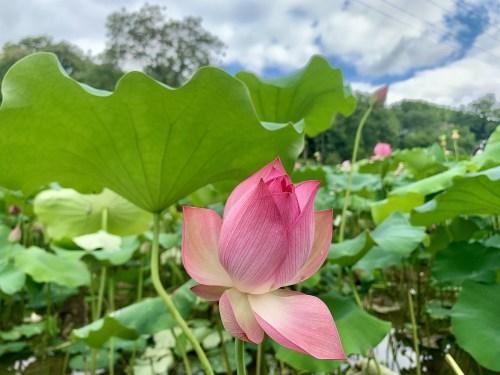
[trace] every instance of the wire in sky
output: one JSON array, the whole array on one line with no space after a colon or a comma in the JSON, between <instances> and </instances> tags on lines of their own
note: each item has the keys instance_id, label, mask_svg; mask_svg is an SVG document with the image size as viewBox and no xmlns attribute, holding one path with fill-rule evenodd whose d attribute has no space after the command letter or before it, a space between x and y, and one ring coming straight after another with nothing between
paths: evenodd
<instances>
[{"instance_id":1,"label":"wire in sky","mask_svg":"<svg viewBox=\"0 0 500 375\"><path fill-rule=\"evenodd\" d=\"M402 20L388 13L383 11L378 8L366 3L362 0L351 0L369 9L395 21L401 24L403 24L415 30L415 25L408 22ZM452 47L455 50L457 46L445 40L438 38L433 38L433 42L438 45L442 43ZM480 47L476 46L492 56L496 59L500 59L500 57L496 55L490 51ZM470 58L474 58L477 59L477 57L470 56ZM483 62L485 61L479 60ZM417 16L412 16L415 17Z\"/></svg>"}]
</instances>

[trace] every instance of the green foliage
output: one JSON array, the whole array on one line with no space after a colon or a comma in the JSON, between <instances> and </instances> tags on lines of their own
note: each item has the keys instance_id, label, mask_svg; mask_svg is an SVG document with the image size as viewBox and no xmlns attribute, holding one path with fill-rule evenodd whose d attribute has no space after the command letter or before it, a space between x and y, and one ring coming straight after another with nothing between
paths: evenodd
<instances>
[{"instance_id":1,"label":"green foliage","mask_svg":"<svg viewBox=\"0 0 500 375\"><path fill-rule=\"evenodd\" d=\"M202 18L186 17L181 20L167 19L165 8L157 5L151 5L146 3L138 11L128 11L124 8L109 15L106 22L107 36L107 47L104 53L105 60L115 65L133 62L140 65L147 74L158 80L174 87L180 86L200 67L218 62L224 50L224 44L215 36L202 27Z\"/></svg>"},{"instance_id":2,"label":"green foliage","mask_svg":"<svg viewBox=\"0 0 500 375\"><path fill-rule=\"evenodd\" d=\"M95 321L81 328L75 329L72 334L73 338L77 340L83 340L90 346L96 348L100 348L112 337L119 337L123 339L132 340L137 338L143 334L153 334L161 330L173 328L176 324L174 320L165 310L163 302L160 298L149 298L115 311L103 318ZM193 284L189 282L178 288L172 296L175 304L182 315L187 316L195 304L196 296L189 290Z\"/></svg>"},{"instance_id":3,"label":"green foliage","mask_svg":"<svg viewBox=\"0 0 500 375\"><path fill-rule=\"evenodd\" d=\"M498 355L498 349L500 346L500 337L497 332L500 332L500 297L500 284L488 285L484 285L471 281L465 281L457 302L454 306L452 312L452 325L453 331L457 339L458 344L483 366L493 371L500 371L500 358Z\"/></svg>"},{"instance_id":4,"label":"green foliage","mask_svg":"<svg viewBox=\"0 0 500 375\"><path fill-rule=\"evenodd\" d=\"M90 284L90 273L85 264L79 260L52 254L42 249L35 247L31 247L16 254L15 259L15 263L16 267L31 277L36 281L42 283L53 283L69 287L76 287Z\"/></svg>"},{"instance_id":5,"label":"green foliage","mask_svg":"<svg viewBox=\"0 0 500 375\"><path fill-rule=\"evenodd\" d=\"M340 70L331 68L327 60L316 55L309 62L306 67L289 76L271 80L262 80L254 74L246 72L240 72L235 76L245 83L249 90L259 118L263 123L284 123L303 124L307 136L315 136L331 126L337 112L347 116L351 115L355 108L356 100L344 87L342 74Z\"/></svg>"},{"instance_id":6,"label":"green foliage","mask_svg":"<svg viewBox=\"0 0 500 375\"><path fill-rule=\"evenodd\" d=\"M330 248L328 258L332 262L344 266L350 266L356 263L360 259L364 257L368 251L372 248L375 243L368 231L365 231L353 239L347 240L337 244L333 244Z\"/></svg>"},{"instance_id":7,"label":"green foliage","mask_svg":"<svg viewBox=\"0 0 500 375\"><path fill-rule=\"evenodd\" d=\"M434 199L419 207L415 208L412 214L412 222L417 225L426 225L440 222L461 215L496 215L500 214L500 167L496 167L482 172L469 174L464 176L458 176L454 178L451 186L446 191L439 195Z\"/></svg>"},{"instance_id":8,"label":"green foliage","mask_svg":"<svg viewBox=\"0 0 500 375\"><path fill-rule=\"evenodd\" d=\"M262 128L256 118L245 87L237 80L216 68L206 68L199 71L188 84L177 90L170 89L137 72L130 73L123 77L113 95L82 87L63 73L52 54L36 54L19 61L7 74L2 87L5 98L0 113L3 137L0 141L0 166L3 172L0 179L5 186L30 192L53 181L87 192L99 190L106 186L138 206L150 212L159 212L199 187L218 180L242 178L278 155L288 162L300 152L302 137L291 125L272 131ZM222 91L225 96L224 101L219 98ZM64 139L64 147L59 146Z\"/></svg>"},{"instance_id":9,"label":"green foliage","mask_svg":"<svg viewBox=\"0 0 500 375\"><path fill-rule=\"evenodd\" d=\"M96 232L102 228L103 214L106 210L106 228L109 233L120 235L140 234L149 228L152 221L152 215L140 209L106 188L101 194L81 194L72 189L61 189L59 190L46 190L38 194L34 200L34 211L41 223L46 227L49 237L57 240L65 238L71 239L77 236Z\"/></svg>"},{"instance_id":10,"label":"green foliage","mask_svg":"<svg viewBox=\"0 0 500 375\"><path fill-rule=\"evenodd\" d=\"M500 249L487 247L484 246L479 243L473 243L459 242L451 244L448 248L437 253L432 269L432 274L435 279L441 282L446 282L459 285L466 280L473 280L485 282L496 282L496 270L500 268Z\"/></svg>"},{"instance_id":11,"label":"green foliage","mask_svg":"<svg viewBox=\"0 0 500 375\"><path fill-rule=\"evenodd\" d=\"M118 79L123 73L117 66L109 63L102 64L94 62L92 58L86 54L77 46L65 41L56 42L51 38L47 36L35 36L24 38L15 43L11 42L5 43L0 52L0 81L8 70L15 62L28 55L37 52L43 51L53 53L57 55L62 66L67 73L77 80L97 88L111 90L114 86Z\"/></svg>"}]
</instances>

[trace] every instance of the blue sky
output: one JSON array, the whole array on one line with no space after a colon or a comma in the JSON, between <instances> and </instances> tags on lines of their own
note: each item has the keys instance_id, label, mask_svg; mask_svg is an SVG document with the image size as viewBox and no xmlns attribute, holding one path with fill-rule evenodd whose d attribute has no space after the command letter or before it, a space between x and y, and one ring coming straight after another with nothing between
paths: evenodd
<instances>
[{"instance_id":1,"label":"blue sky","mask_svg":"<svg viewBox=\"0 0 500 375\"><path fill-rule=\"evenodd\" d=\"M369 91L388 82L391 86L388 99L392 103L406 98L428 100L446 105L459 106L490 92L500 95L500 25L500 2L493 0L215 0L158 0L149 2L165 5L169 16L175 19L190 15L203 17L203 26L219 37L227 46L226 54L221 64L232 73L243 68L268 77L285 74L306 64L312 54L321 54L343 70L346 82L355 89ZM21 2L0 0L0 43L30 35L47 34L59 39L66 39L95 54L99 53L105 46L105 20L107 15L123 6L136 10L143 4L143 0L25 0Z\"/></svg>"}]
</instances>

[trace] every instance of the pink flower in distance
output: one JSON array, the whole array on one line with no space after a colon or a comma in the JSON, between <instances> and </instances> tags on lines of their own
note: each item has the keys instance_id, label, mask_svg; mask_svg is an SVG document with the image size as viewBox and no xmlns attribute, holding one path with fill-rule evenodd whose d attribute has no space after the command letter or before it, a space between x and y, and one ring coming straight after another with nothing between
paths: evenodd
<instances>
[{"instance_id":1,"label":"pink flower in distance","mask_svg":"<svg viewBox=\"0 0 500 375\"><path fill-rule=\"evenodd\" d=\"M387 143L377 143L374 148L373 155L374 153L373 158L376 159L383 159L391 155L392 151L391 145Z\"/></svg>"},{"instance_id":2,"label":"pink flower in distance","mask_svg":"<svg viewBox=\"0 0 500 375\"><path fill-rule=\"evenodd\" d=\"M275 160L241 183L233 190L226 203L223 221L214 210L189 207L184 207L184 219L182 249L182 258L185 268L191 277L199 283L191 289L200 297L210 301L219 301L219 309L224 327L235 337L255 344L262 342L265 333L285 347L323 359L345 359L344 352L331 313L325 304L318 298L282 288L302 281L313 275L322 265L328 253L332 236L332 210L314 212L314 200L320 181L306 181L294 186L279 160Z\"/></svg>"}]
</instances>

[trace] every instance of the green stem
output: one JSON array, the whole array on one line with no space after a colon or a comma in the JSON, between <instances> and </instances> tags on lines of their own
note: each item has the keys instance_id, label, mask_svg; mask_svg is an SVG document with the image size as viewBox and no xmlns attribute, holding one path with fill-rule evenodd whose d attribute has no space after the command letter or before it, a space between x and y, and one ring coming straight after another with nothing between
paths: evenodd
<instances>
[{"instance_id":1,"label":"green stem","mask_svg":"<svg viewBox=\"0 0 500 375\"><path fill-rule=\"evenodd\" d=\"M445 359L448 364L456 375L464 375L464 373L459 366L452 356L448 353L445 355Z\"/></svg>"},{"instance_id":2,"label":"green stem","mask_svg":"<svg viewBox=\"0 0 500 375\"><path fill-rule=\"evenodd\" d=\"M261 375L262 362L263 352L263 343L262 343L258 345L257 350L256 369L256 375Z\"/></svg>"},{"instance_id":3,"label":"green stem","mask_svg":"<svg viewBox=\"0 0 500 375\"><path fill-rule=\"evenodd\" d=\"M355 138L353 151L351 159L351 164L348 176L347 188L345 193L343 207L341 217L341 224L339 234L339 242L342 242L344 239L346 220L347 209L349 205L349 200L352 187L353 172L354 166L357 160L357 156L361 139L362 131L367 120L373 108L374 103L371 103L366 111L363 116L357 128Z\"/></svg>"},{"instance_id":4,"label":"green stem","mask_svg":"<svg viewBox=\"0 0 500 375\"><path fill-rule=\"evenodd\" d=\"M412 332L414 349L416 357L416 373L417 375L421 375L420 353L419 346L419 341L417 331L417 326L415 316L412 296L410 291L408 291L408 302L411 321L412 327Z\"/></svg>"},{"instance_id":5,"label":"green stem","mask_svg":"<svg viewBox=\"0 0 500 375\"><path fill-rule=\"evenodd\" d=\"M226 374L231 375L233 374L231 368L228 354L224 339L223 331L222 330L219 321L216 325L216 327L221 343L221 353L224 365L226 372Z\"/></svg>"},{"instance_id":6,"label":"green stem","mask_svg":"<svg viewBox=\"0 0 500 375\"><path fill-rule=\"evenodd\" d=\"M244 358L244 344L243 340L235 339L235 352L237 371L237 375L246 375L246 368Z\"/></svg>"},{"instance_id":7,"label":"green stem","mask_svg":"<svg viewBox=\"0 0 500 375\"><path fill-rule=\"evenodd\" d=\"M96 314L95 319L99 319L101 316L104 297L104 294L106 282L106 278L107 270L106 266L102 266L100 275L99 280L98 300L97 301Z\"/></svg>"},{"instance_id":8,"label":"green stem","mask_svg":"<svg viewBox=\"0 0 500 375\"><path fill-rule=\"evenodd\" d=\"M156 213L154 215L153 237L151 257L151 277L153 285L157 293L163 300L169 313L174 319L190 342L198 357L201 365L207 375L214 375L213 371L207 357L198 341L194 336L187 324L178 311L170 295L164 288L161 282L159 270L159 245L160 223L160 214Z\"/></svg>"},{"instance_id":9,"label":"green stem","mask_svg":"<svg viewBox=\"0 0 500 375\"><path fill-rule=\"evenodd\" d=\"M455 161L458 161L459 156L458 149L458 145L456 140L453 140L454 149L455 157Z\"/></svg>"},{"instance_id":10,"label":"green stem","mask_svg":"<svg viewBox=\"0 0 500 375\"><path fill-rule=\"evenodd\" d=\"M111 274L108 284L108 313L114 312L115 306L114 302L115 300L115 285L114 276ZM114 344L113 337L111 337L110 340L108 356L108 369L109 375L114 375Z\"/></svg>"},{"instance_id":11,"label":"green stem","mask_svg":"<svg viewBox=\"0 0 500 375\"><path fill-rule=\"evenodd\" d=\"M364 309L364 308L363 304L356 287L354 279L354 275L351 269L348 270L349 278L349 283L354 296L356 302L358 306L362 309Z\"/></svg>"}]
</instances>

